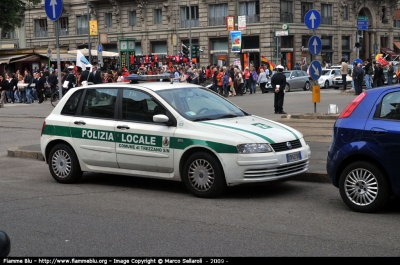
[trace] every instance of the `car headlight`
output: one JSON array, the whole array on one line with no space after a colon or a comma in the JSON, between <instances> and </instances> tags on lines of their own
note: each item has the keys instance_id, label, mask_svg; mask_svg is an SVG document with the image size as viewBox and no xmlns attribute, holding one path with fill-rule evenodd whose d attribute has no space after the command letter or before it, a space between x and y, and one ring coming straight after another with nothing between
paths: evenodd
<instances>
[{"instance_id":1,"label":"car headlight","mask_svg":"<svg viewBox=\"0 0 400 265\"><path fill-rule=\"evenodd\" d=\"M263 153L272 152L272 149L269 144L263 143L255 143L253 144L241 144L237 145L238 152L242 154L257 153Z\"/></svg>"}]
</instances>

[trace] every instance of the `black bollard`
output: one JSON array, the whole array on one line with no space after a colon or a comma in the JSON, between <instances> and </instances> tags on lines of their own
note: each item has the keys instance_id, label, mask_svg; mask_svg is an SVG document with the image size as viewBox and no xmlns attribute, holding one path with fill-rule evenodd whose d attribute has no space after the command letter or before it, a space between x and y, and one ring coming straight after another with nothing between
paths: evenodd
<instances>
[{"instance_id":1,"label":"black bollard","mask_svg":"<svg viewBox=\"0 0 400 265\"><path fill-rule=\"evenodd\" d=\"M10 252L11 248L11 244L9 236L4 232L0 230L0 257L3 258L7 257Z\"/></svg>"}]
</instances>

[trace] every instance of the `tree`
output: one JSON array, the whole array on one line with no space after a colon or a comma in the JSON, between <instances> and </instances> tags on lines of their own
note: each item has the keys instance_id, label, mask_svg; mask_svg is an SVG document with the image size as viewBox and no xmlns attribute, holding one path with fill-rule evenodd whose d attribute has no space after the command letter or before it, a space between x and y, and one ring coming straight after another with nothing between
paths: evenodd
<instances>
[{"instance_id":1,"label":"tree","mask_svg":"<svg viewBox=\"0 0 400 265\"><path fill-rule=\"evenodd\" d=\"M22 17L27 7L39 4L42 0L0 0L0 28L6 31L14 29L16 27L21 27Z\"/></svg>"}]
</instances>

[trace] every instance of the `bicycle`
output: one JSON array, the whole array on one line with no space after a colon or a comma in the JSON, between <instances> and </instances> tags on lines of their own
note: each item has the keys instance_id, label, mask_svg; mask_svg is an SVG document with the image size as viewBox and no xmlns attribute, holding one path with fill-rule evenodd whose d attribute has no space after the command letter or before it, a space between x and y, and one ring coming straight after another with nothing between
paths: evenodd
<instances>
[{"instance_id":1,"label":"bicycle","mask_svg":"<svg viewBox=\"0 0 400 265\"><path fill-rule=\"evenodd\" d=\"M58 104L59 100L59 89L57 88L55 92L52 93L50 99L51 99L50 101L52 106L54 107Z\"/></svg>"}]
</instances>

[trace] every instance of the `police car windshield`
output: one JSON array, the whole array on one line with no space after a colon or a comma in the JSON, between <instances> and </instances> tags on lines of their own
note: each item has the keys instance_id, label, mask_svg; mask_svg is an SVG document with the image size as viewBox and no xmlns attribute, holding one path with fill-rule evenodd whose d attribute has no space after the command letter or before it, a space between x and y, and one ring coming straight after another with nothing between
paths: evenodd
<instances>
[{"instance_id":1,"label":"police car windshield","mask_svg":"<svg viewBox=\"0 0 400 265\"><path fill-rule=\"evenodd\" d=\"M220 96L205 88L195 87L189 87L187 88L183 88L158 91L157 93L166 101L183 117L189 120L195 121L210 120L228 118L249 115L234 105Z\"/></svg>"}]
</instances>

